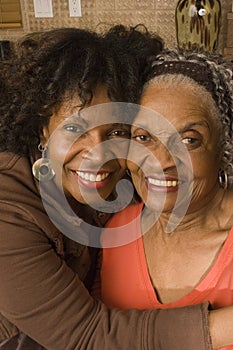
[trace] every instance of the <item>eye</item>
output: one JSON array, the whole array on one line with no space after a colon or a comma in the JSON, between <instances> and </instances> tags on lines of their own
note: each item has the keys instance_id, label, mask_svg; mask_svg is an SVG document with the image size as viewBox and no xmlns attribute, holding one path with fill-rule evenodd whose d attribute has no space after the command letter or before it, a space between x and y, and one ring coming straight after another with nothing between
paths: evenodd
<instances>
[{"instance_id":1,"label":"eye","mask_svg":"<svg viewBox=\"0 0 233 350\"><path fill-rule=\"evenodd\" d=\"M112 130L112 131L108 133L108 136L113 137L130 138L130 131L127 129L116 129Z\"/></svg>"},{"instance_id":2,"label":"eye","mask_svg":"<svg viewBox=\"0 0 233 350\"><path fill-rule=\"evenodd\" d=\"M131 138L135 139L137 142L141 142L141 143L150 141L151 139L151 137L147 135L137 135Z\"/></svg>"},{"instance_id":3,"label":"eye","mask_svg":"<svg viewBox=\"0 0 233 350\"><path fill-rule=\"evenodd\" d=\"M80 128L80 126L72 124L67 124L69 125L64 125L63 127L66 131L75 133L79 133L83 132L82 128Z\"/></svg>"},{"instance_id":4,"label":"eye","mask_svg":"<svg viewBox=\"0 0 233 350\"><path fill-rule=\"evenodd\" d=\"M186 147L190 150L197 148L201 145L201 141L203 141L199 138L191 137L185 137L182 139L182 143L186 145Z\"/></svg>"},{"instance_id":5,"label":"eye","mask_svg":"<svg viewBox=\"0 0 233 350\"><path fill-rule=\"evenodd\" d=\"M189 137L184 138L182 141L184 144L192 144L196 142L197 140L195 138Z\"/></svg>"}]
</instances>

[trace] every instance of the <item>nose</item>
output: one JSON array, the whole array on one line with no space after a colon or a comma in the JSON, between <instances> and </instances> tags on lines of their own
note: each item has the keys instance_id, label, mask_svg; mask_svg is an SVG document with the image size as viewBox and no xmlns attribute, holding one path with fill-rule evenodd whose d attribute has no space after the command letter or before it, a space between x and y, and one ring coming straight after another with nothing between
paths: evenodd
<instances>
[{"instance_id":1,"label":"nose","mask_svg":"<svg viewBox=\"0 0 233 350\"><path fill-rule=\"evenodd\" d=\"M173 155L173 151L169 149L167 145L160 141L159 141L151 147L146 147L143 145L135 142L131 143L130 149L128 157L128 161L131 161L146 171L146 169L150 169L159 173L160 172L173 167L177 167L177 159Z\"/></svg>"},{"instance_id":2,"label":"nose","mask_svg":"<svg viewBox=\"0 0 233 350\"><path fill-rule=\"evenodd\" d=\"M156 151L155 149L154 156L156 157L155 161L159 162L160 166L163 170L176 166L175 163L174 157L172 154L172 149L169 149L169 147L161 142L159 142L156 146Z\"/></svg>"},{"instance_id":3,"label":"nose","mask_svg":"<svg viewBox=\"0 0 233 350\"><path fill-rule=\"evenodd\" d=\"M88 166L88 162L90 162L90 166L95 164L98 166L112 160L126 159L127 156L129 139L126 138L116 137L114 135L110 134L104 129L103 131L97 128L93 129L82 138L82 149L80 155L85 162L86 166Z\"/></svg>"},{"instance_id":4,"label":"nose","mask_svg":"<svg viewBox=\"0 0 233 350\"><path fill-rule=\"evenodd\" d=\"M83 149L82 154L82 158L86 160L94 161L99 163L105 161L109 158L110 151L108 148L107 142L106 141L101 135L97 134L93 134L88 137L87 138L85 147Z\"/></svg>"},{"instance_id":5,"label":"nose","mask_svg":"<svg viewBox=\"0 0 233 350\"><path fill-rule=\"evenodd\" d=\"M100 143L98 144L97 144L92 147L90 146L86 148L85 149L82 153L82 158L85 160L89 160L93 162L94 161L100 163L104 161L106 161L105 162L109 160L111 152L101 143Z\"/></svg>"}]
</instances>

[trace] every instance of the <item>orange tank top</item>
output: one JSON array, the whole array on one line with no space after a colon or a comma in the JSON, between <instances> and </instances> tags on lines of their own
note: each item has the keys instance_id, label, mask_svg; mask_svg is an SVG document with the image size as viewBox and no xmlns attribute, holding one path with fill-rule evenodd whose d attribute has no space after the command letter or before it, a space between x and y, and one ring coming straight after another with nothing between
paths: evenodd
<instances>
[{"instance_id":1,"label":"orange tank top","mask_svg":"<svg viewBox=\"0 0 233 350\"><path fill-rule=\"evenodd\" d=\"M112 307L116 307L121 309L130 308L146 309L153 308L172 308L181 307L202 302L208 300L214 309L233 304L233 227L231 230L213 266L203 280L189 293L180 299L176 301L166 304L160 303L157 297L149 276L141 233L140 219L142 208L142 204L137 204L129 207L114 216L109 222L108 227L121 227L118 234L116 229L111 239L109 237L109 231L103 231L102 240L108 239L109 243L112 238L113 243L119 241L119 236L130 236L129 243L119 246L113 244L113 248L104 248L101 269L101 289L102 299L107 306ZM233 345L223 349L233 350ZM134 240L131 238L135 236Z\"/></svg>"}]
</instances>

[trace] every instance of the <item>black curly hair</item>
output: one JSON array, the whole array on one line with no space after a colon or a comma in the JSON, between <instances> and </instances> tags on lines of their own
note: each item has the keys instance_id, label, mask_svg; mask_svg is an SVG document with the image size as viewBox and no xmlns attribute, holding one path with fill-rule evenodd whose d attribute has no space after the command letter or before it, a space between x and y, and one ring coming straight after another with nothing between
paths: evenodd
<instances>
[{"instance_id":1,"label":"black curly hair","mask_svg":"<svg viewBox=\"0 0 233 350\"><path fill-rule=\"evenodd\" d=\"M34 155L40 142L40 131L42 127L48 124L51 116L58 111L64 102L77 96L80 101L80 108L88 106L93 96L97 84L105 84L107 88L109 97L113 101L137 103L145 78L144 71L148 61L163 49L163 40L155 34L148 32L144 26L131 27L127 28L121 25L112 27L105 34L100 34L87 30L75 28L62 28L41 32L32 33L25 36L17 43L13 57L9 60L0 63L0 89L2 97L0 103L0 151L8 151L27 156Z\"/></svg>"},{"instance_id":2,"label":"black curly hair","mask_svg":"<svg viewBox=\"0 0 233 350\"><path fill-rule=\"evenodd\" d=\"M150 66L150 62L154 59L157 54L162 51L164 44L162 38L155 33L148 31L146 27L142 24L138 24L137 26L128 28L122 25L117 25L113 27L104 35L105 41L108 51L107 64L111 67L111 63L114 62L114 66L108 70L110 71L109 81L107 80L108 86L111 86L110 93L110 98L115 101L126 101L134 103L138 103L147 74L147 70Z\"/></svg>"}]
</instances>

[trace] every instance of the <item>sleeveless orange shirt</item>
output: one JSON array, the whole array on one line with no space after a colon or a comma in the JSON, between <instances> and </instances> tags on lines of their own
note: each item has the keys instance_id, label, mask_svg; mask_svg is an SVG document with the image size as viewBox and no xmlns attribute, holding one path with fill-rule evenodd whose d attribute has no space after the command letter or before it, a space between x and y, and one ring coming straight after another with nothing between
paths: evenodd
<instances>
[{"instance_id":1,"label":"sleeveless orange shirt","mask_svg":"<svg viewBox=\"0 0 233 350\"><path fill-rule=\"evenodd\" d=\"M166 304L160 303L157 297L148 272L141 231L140 218L143 205L139 204L129 207L114 216L110 221L106 230L103 231L102 240L104 246L107 241L109 247L112 242L113 248L104 248L101 269L101 289L102 299L105 304L110 307L116 307L121 309L130 308L146 309L155 308L172 308L201 303L208 300L214 309L233 304L233 227L231 230L214 264L203 280L189 293L180 299L176 301ZM122 228L109 233L108 228L113 228L118 226ZM229 346L223 349L233 349L233 346ZM123 245L116 246L122 242ZM121 239L124 235L125 240ZM128 241L128 244L123 243Z\"/></svg>"}]
</instances>

